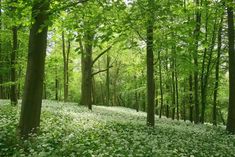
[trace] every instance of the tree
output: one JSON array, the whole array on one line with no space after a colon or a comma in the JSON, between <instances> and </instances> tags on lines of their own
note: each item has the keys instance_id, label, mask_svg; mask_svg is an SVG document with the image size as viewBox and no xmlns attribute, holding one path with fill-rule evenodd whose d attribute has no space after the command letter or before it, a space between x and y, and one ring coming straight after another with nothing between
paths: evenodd
<instances>
[{"instance_id":1,"label":"tree","mask_svg":"<svg viewBox=\"0 0 235 157\"><path fill-rule=\"evenodd\" d=\"M147 62L147 106L147 125L152 126L156 125L155 124L155 107L154 103L155 97L155 91L154 72L154 65L153 46L153 35L154 31L153 27L154 25L153 8L154 0L148 0L148 5L149 13L148 11L147 29L147 39L146 44Z\"/></svg>"},{"instance_id":2,"label":"tree","mask_svg":"<svg viewBox=\"0 0 235 157\"><path fill-rule=\"evenodd\" d=\"M228 109L227 126L227 130L232 133L235 134L235 95L234 97L235 91L235 54L235 50L234 43L235 45L234 39L235 41L234 32L234 24L233 5L232 7L233 0L230 0L227 7L227 11L228 27L228 37L229 55L229 104Z\"/></svg>"},{"instance_id":3,"label":"tree","mask_svg":"<svg viewBox=\"0 0 235 157\"><path fill-rule=\"evenodd\" d=\"M66 102L68 99L68 95L69 79L69 72L68 74L69 68L68 70L69 66L69 62L70 46L70 41L68 38L67 46L67 50L66 52L65 43L65 34L63 30L62 32L62 50L63 54L64 70L64 101Z\"/></svg>"},{"instance_id":4,"label":"tree","mask_svg":"<svg viewBox=\"0 0 235 157\"><path fill-rule=\"evenodd\" d=\"M193 57L195 69L194 70L194 97L195 111L195 115L194 120L196 124L199 123L199 99L198 92L199 94L198 87L198 56L198 45L200 32L201 22L201 14L199 9L200 5L200 0L196 0L196 6L197 6L196 10L196 14L195 19L196 23L194 33L194 50Z\"/></svg>"},{"instance_id":5,"label":"tree","mask_svg":"<svg viewBox=\"0 0 235 157\"><path fill-rule=\"evenodd\" d=\"M49 0L34 0L32 3L32 17L34 21L30 30L29 42L28 57L27 69L25 81L24 95L23 95L21 111L20 120L20 136L27 138L30 133L35 133L40 124L41 105L42 101L43 82L44 74L44 67L46 52L47 42L48 20Z\"/></svg>"},{"instance_id":6,"label":"tree","mask_svg":"<svg viewBox=\"0 0 235 157\"><path fill-rule=\"evenodd\" d=\"M10 98L12 106L13 105L17 105L17 93L16 76L16 57L18 46L18 34L17 36L18 29L16 25L15 24L12 28L12 40L13 42L11 56L11 63L10 61L11 65L11 74L10 72L11 83ZM14 16L16 13L16 7L13 7L11 8ZM15 4L16 6L17 2L18 1L14 0L12 2L14 6Z\"/></svg>"}]
</instances>

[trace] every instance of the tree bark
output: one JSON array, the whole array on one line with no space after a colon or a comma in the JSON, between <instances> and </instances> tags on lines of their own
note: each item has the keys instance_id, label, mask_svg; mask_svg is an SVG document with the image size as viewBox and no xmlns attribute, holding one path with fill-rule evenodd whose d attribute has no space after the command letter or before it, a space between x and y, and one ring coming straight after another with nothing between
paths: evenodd
<instances>
[{"instance_id":1,"label":"tree bark","mask_svg":"<svg viewBox=\"0 0 235 157\"><path fill-rule=\"evenodd\" d=\"M1 71L0 74L0 99L3 99L3 91L4 93L3 89L3 85L2 87L3 81L3 75ZM2 51L2 37L0 32L0 67L3 67L3 63L1 62L3 62ZM0 31L2 31L2 0L0 0Z\"/></svg>"},{"instance_id":2,"label":"tree bark","mask_svg":"<svg viewBox=\"0 0 235 157\"><path fill-rule=\"evenodd\" d=\"M159 65L159 76L160 90L161 99L160 100L160 109L159 118L161 118L162 114L163 110L162 112L163 108L163 101L164 99L163 94L163 90L162 75L162 69L161 64L162 64L161 60L161 56L160 51L158 51L158 55Z\"/></svg>"},{"instance_id":3,"label":"tree bark","mask_svg":"<svg viewBox=\"0 0 235 157\"><path fill-rule=\"evenodd\" d=\"M233 0L229 0L230 3L231 1L231 4L228 4L227 9L228 27L228 36L229 54L229 104L228 109L227 126L227 130L231 133L235 134L235 95L234 97L235 91L235 60L234 39L235 41L234 32L234 19L232 3L234 2Z\"/></svg>"},{"instance_id":4,"label":"tree bark","mask_svg":"<svg viewBox=\"0 0 235 157\"><path fill-rule=\"evenodd\" d=\"M83 105L87 105L88 107L88 109L92 110L92 49L93 45L92 43L93 39L93 35L88 31L85 36L84 52L82 57L83 61L82 62L83 66L82 73L83 77L82 86L82 99L81 97L82 103Z\"/></svg>"},{"instance_id":5,"label":"tree bark","mask_svg":"<svg viewBox=\"0 0 235 157\"><path fill-rule=\"evenodd\" d=\"M68 78L69 80L68 71L68 65L70 49L70 41L68 41L67 49L67 53L66 51L65 44L65 39L64 30L62 33L62 48L63 56L64 72L64 101L67 102L68 100Z\"/></svg>"},{"instance_id":6,"label":"tree bark","mask_svg":"<svg viewBox=\"0 0 235 157\"><path fill-rule=\"evenodd\" d=\"M210 74L211 69L212 55L215 44L216 37L217 25L217 19L215 19L214 27L213 29L211 43L210 48L208 53L209 53L207 66L206 67L206 73L202 74L204 75L203 79L202 92L202 96L203 100L202 100L201 117L200 122L203 123L204 123L205 119L204 116L205 118L205 114L207 99L207 92L208 82Z\"/></svg>"},{"instance_id":7,"label":"tree bark","mask_svg":"<svg viewBox=\"0 0 235 157\"><path fill-rule=\"evenodd\" d=\"M153 127L155 124L155 107L154 103L155 95L155 90L154 73L154 65L153 46L153 27L154 23L153 20L152 13L151 9L154 3L154 1L153 0L149 0L148 2L149 8L149 16L147 30L147 125Z\"/></svg>"},{"instance_id":8,"label":"tree bark","mask_svg":"<svg viewBox=\"0 0 235 157\"><path fill-rule=\"evenodd\" d=\"M30 30L29 42L28 57L27 69L25 83L24 93L22 101L21 113L20 120L20 133L21 137L27 138L30 133L34 133L37 131L40 124L40 119L42 99L43 83L44 73L45 61L47 42L47 38L48 26L44 24L48 19L48 14L47 12L49 8L49 0L36 0L38 1L33 1L32 6L32 18L35 20Z\"/></svg>"},{"instance_id":9,"label":"tree bark","mask_svg":"<svg viewBox=\"0 0 235 157\"><path fill-rule=\"evenodd\" d=\"M57 71L57 67L55 67L55 100L59 100L59 81Z\"/></svg>"},{"instance_id":10,"label":"tree bark","mask_svg":"<svg viewBox=\"0 0 235 157\"><path fill-rule=\"evenodd\" d=\"M11 85L10 96L11 104L15 106L15 104L16 106L18 102L17 99L17 93L16 76L16 56L18 47L18 43L17 39L18 41L17 32L17 28L15 25L12 29L13 37L13 47L11 55L11 78L10 76L11 80Z\"/></svg>"},{"instance_id":11,"label":"tree bark","mask_svg":"<svg viewBox=\"0 0 235 157\"><path fill-rule=\"evenodd\" d=\"M110 106L110 69L109 71L110 67L109 69L110 63L111 58L110 57L108 52L107 54L107 56L106 61L107 59L106 66L107 69L106 74L106 105L109 106Z\"/></svg>"},{"instance_id":12,"label":"tree bark","mask_svg":"<svg viewBox=\"0 0 235 157\"><path fill-rule=\"evenodd\" d=\"M194 108L193 103L193 78L192 74L190 74L189 79L189 106L190 104L189 111L190 109L189 114L189 118L192 123L193 121L193 112Z\"/></svg>"},{"instance_id":13,"label":"tree bark","mask_svg":"<svg viewBox=\"0 0 235 157\"><path fill-rule=\"evenodd\" d=\"M200 32L201 22L201 14L199 10L198 10L200 6L200 0L196 0L196 4L197 8L196 13L196 24L194 32L194 50L193 57L195 70L194 68L194 101L195 111L194 120L195 124L199 123L199 113L200 115L199 105L198 88L198 57L198 45Z\"/></svg>"},{"instance_id":14,"label":"tree bark","mask_svg":"<svg viewBox=\"0 0 235 157\"><path fill-rule=\"evenodd\" d=\"M214 86L213 103L213 125L217 125L217 99L219 83L219 76L220 60L221 53L222 37L223 21L223 15L222 15L219 28L218 33L218 37L217 41L218 39L217 54L216 64L215 71L215 82Z\"/></svg>"}]
</instances>

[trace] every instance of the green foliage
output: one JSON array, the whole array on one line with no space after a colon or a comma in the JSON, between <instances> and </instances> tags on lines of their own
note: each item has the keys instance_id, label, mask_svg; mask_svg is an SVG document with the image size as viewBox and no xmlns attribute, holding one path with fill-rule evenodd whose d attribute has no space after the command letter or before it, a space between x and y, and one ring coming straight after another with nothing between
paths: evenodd
<instances>
[{"instance_id":1,"label":"green foliage","mask_svg":"<svg viewBox=\"0 0 235 157\"><path fill-rule=\"evenodd\" d=\"M194 125L188 122L174 121L165 118L161 119L156 118L158 126L154 128L149 128L145 126L145 122L146 114L142 112L136 112L131 109L120 107L110 107L94 106L94 111L89 111L84 107L71 103L63 103L51 101L44 101L40 132L37 137L33 135L29 140L21 141L17 138L16 127L18 125L19 109L11 106L8 101L1 101L0 108L0 156L34 156L43 157L50 156L54 157L63 156L82 156L86 157L97 156L102 156L106 157L113 156L141 156L158 156L162 157L173 156L201 156L199 157L214 156L222 157L225 156L234 156L235 152L235 137L229 135L225 132L223 127L214 127L210 125Z\"/></svg>"}]
</instances>

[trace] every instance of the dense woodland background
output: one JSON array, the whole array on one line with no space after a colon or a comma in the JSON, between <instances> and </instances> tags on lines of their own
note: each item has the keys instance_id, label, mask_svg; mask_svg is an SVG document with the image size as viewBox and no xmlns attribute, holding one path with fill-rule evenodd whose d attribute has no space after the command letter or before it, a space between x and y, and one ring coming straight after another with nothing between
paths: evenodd
<instances>
[{"instance_id":1,"label":"dense woodland background","mask_svg":"<svg viewBox=\"0 0 235 157\"><path fill-rule=\"evenodd\" d=\"M23 137L28 137L29 133L35 132L40 123L40 119L42 99L72 102L86 106L92 111L92 105L111 106L121 106L147 112L147 123L150 127L155 125L155 115L178 120L190 121L195 124L212 123L216 125L227 125L228 132L235 133L235 63L234 40L234 0L98 0L69 0L65 1L49 0L1 0L0 25L0 99L10 99L13 106L22 104L21 109L19 133Z\"/></svg>"}]
</instances>

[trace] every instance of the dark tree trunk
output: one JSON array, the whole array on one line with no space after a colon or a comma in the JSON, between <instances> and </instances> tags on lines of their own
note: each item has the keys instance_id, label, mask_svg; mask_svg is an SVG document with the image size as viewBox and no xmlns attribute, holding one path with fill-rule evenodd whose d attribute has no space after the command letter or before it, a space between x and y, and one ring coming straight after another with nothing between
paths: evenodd
<instances>
[{"instance_id":1,"label":"dark tree trunk","mask_svg":"<svg viewBox=\"0 0 235 157\"><path fill-rule=\"evenodd\" d=\"M55 100L59 100L59 81L57 72L57 68L56 66L55 73Z\"/></svg>"},{"instance_id":2,"label":"dark tree trunk","mask_svg":"<svg viewBox=\"0 0 235 157\"><path fill-rule=\"evenodd\" d=\"M173 52L171 60L171 74L172 72L171 76L172 74L171 81L171 87L172 101L172 118L174 121L175 117L175 107L176 103L175 94L175 65L174 52ZM172 51L174 51L174 48L172 48Z\"/></svg>"},{"instance_id":3,"label":"dark tree trunk","mask_svg":"<svg viewBox=\"0 0 235 157\"><path fill-rule=\"evenodd\" d=\"M176 68L175 70L175 86L176 90L175 88L176 96L176 117L178 121L180 117L179 116L179 98L178 83L178 73ZM175 61L175 69L176 67L176 59Z\"/></svg>"},{"instance_id":4,"label":"dark tree trunk","mask_svg":"<svg viewBox=\"0 0 235 157\"><path fill-rule=\"evenodd\" d=\"M220 60L221 53L222 37L223 21L223 15L222 15L219 28L218 33L218 38L217 55L216 63L215 72L215 82L214 87L213 104L213 125L217 125L217 97L218 93L219 81L219 76Z\"/></svg>"},{"instance_id":5,"label":"dark tree trunk","mask_svg":"<svg viewBox=\"0 0 235 157\"><path fill-rule=\"evenodd\" d=\"M235 134L235 95L234 97L235 93L235 60L234 39L235 41L234 32L234 20L233 9L232 5L230 5L227 8L228 26L228 38L229 44L228 42L229 48L229 104L228 111L227 126L227 130L231 133ZM231 4L232 4L233 0L230 0Z\"/></svg>"},{"instance_id":6,"label":"dark tree trunk","mask_svg":"<svg viewBox=\"0 0 235 157\"><path fill-rule=\"evenodd\" d=\"M86 32L85 39L85 43L83 57L82 55L83 62L82 60L83 68L82 73L83 77L82 86L82 95L81 93L82 99L81 97L82 103L83 105L87 105L90 110L92 110L92 46L93 36L90 32Z\"/></svg>"},{"instance_id":7,"label":"dark tree trunk","mask_svg":"<svg viewBox=\"0 0 235 157\"><path fill-rule=\"evenodd\" d=\"M21 137L27 138L30 133L36 132L40 124L40 119L42 98L44 71L45 60L47 43L47 36L48 26L44 24L48 19L48 14L47 12L49 8L49 0L39 0L37 1L33 1L32 8L32 18L35 20L30 30L29 42L28 57L27 69L25 83L24 93L22 101L21 113L20 120L20 133Z\"/></svg>"},{"instance_id":8,"label":"dark tree trunk","mask_svg":"<svg viewBox=\"0 0 235 157\"><path fill-rule=\"evenodd\" d=\"M153 5L154 0L150 0L148 1L149 5L149 16L147 30L147 125L150 126L154 126L155 124L155 107L154 103L155 95L155 90L154 73L154 65L153 60L154 62L153 49L153 24L154 26L152 14L150 7L151 9Z\"/></svg>"},{"instance_id":9,"label":"dark tree trunk","mask_svg":"<svg viewBox=\"0 0 235 157\"><path fill-rule=\"evenodd\" d=\"M206 70L205 69L206 65L207 53L208 48L206 47L205 47L203 55L202 64L201 81L201 115L200 119L201 123L204 123L204 115L206 103L206 97L207 99L206 93L206 89L204 88L205 86L205 74ZM205 30L205 42L207 45L208 39L208 26L209 18L207 6L207 0L205 2L206 13Z\"/></svg>"},{"instance_id":10,"label":"dark tree trunk","mask_svg":"<svg viewBox=\"0 0 235 157\"><path fill-rule=\"evenodd\" d=\"M14 26L12 29L13 37L13 47L11 55L11 76L10 74L11 81L11 85L10 96L11 104L13 105L17 105L17 92L16 75L16 57L18 46L17 29L18 28Z\"/></svg>"},{"instance_id":11,"label":"dark tree trunk","mask_svg":"<svg viewBox=\"0 0 235 157\"><path fill-rule=\"evenodd\" d=\"M189 111L190 109L189 114L189 118L192 123L193 121L193 112L194 108L193 103L193 77L191 74L189 77L189 104L190 106Z\"/></svg>"},{"instance_id":12,"label":"dark tree trunk","mask_svg":"<svg viewBox=\"0 0 235 157\"><path fill-rule=\"evenodd\" d=\"M109 106L110 106L110 69L109 71L110 67L109 69L110 63L111 57L110 59L109 53L107 53L107 57L106 68L107 68L106 75L106 105Z\"/></svg>"},{"instance_id":13,"label":"dark tree trunk","mask_svg":"<svg viewBox=\"0 0 235 157\"><path fill-rule=\"evenodd\" d=\"M3 95L4 91L2 90L4 90L2 85L3 83L3 75L1 71L0 74L0 99L3 99ZM0 68L3 67L3 62L2 64L3 59L2 54L2 37L0 32ZM2 33L2 9L1 11L2 7L2 0L0 0L0 30Z\"/></svg>"},{"instance_id":14,"label":"dark tree trunk","mask_svg":"<svg viewBox=\"0 0 235 157\"><path fill-rule=\"evenodd\" d=\"M198 80L199 82L198 75L198 45L200 32L201 22L201 14L199 10L197 10L196 13L196 24L194 32L194 50L193 57L195 70L194 68L194 102L195 110L194 121L196 124L199 123L199 113L200 115L199 105L198 88ZM199 9L200 5L200 0L196 0L196 5Z\"/></svg>"},{"instance_id":15,"label":"dark tree trunk","mask_svg":"<svg viewBox=\"0 0 235 157\"><path fill-rule=\"evenodd\" d=\"M186 97L187 98L185 94L186 92L186 85L184 85L184 91L182 103L183 107L182 116L183 116L183 120L186 121L187 117L186 116L186 99L187 101Z\"/></svg>"},{"instance_id":16,"label":"dark tree trunk","mask_svg":"<svg viewBox=\"0 0 235 157\"><path fill-rule=\"evenodd\" d=\"M163 90L162 75L162 70L161 63L162 65L161 59L161 55L159 50L158 54L159 66L159 76L160 90L160 96L161 94L160 103L160 109L159 118L161 118L162 114L163 110L162 112L163 108L163 98L164 100L163 95Z\"/></svg>"}]
</instances>

